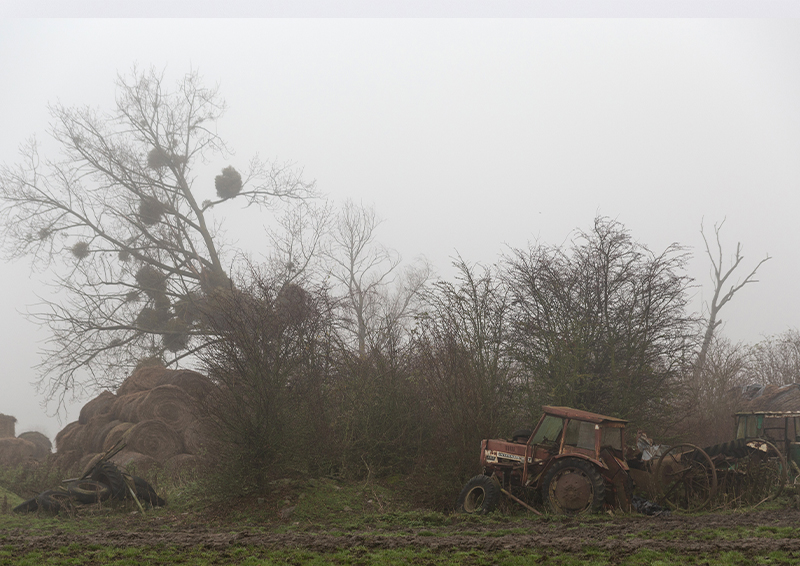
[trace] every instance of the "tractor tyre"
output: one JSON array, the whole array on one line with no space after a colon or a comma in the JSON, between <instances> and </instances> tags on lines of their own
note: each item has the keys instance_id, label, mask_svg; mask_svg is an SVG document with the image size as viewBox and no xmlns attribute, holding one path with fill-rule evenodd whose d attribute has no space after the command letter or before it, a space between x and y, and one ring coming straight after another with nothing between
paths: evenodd
<instances>
[{"instance_id":1,"label":"tractor tyre","mask_svg":"<svg viewBox=\"0 0 800 566\"><path fill-rule=\"evenodd\" d=\"M489 476L483 475L477 475L467 482L459 496L456 505L456 512L471 514L484 515L493 511L496 507L499 501L501 492L499 484L496 480Z\"/></svg>"},{"instance_id":2,"label":"tractor tyre","mask_svg":"<svg viewBox=\"0 0 800 566\"><path fill-rule=\"evenodd\" d=\"M579 514L593 513L601 511L605 500L605 484L603 478L592 463L579 458L565 458L556 461L547 471L544 476L541 490L543 502L553 513L574 515Z\"/></svg>"},{"instance_id":3,"label":"tractor tyre","mask_svg":"<svg viewBox=\"0 0 800 566\"><path fill-rule=\"evenodd\" d=\"M518 429L513 432L512 437L512 442L527 442L531 435L532 430L526 429Z\"/></svg>"},{"instance_id":4,"label":"tractor tyre","mask_svg":"<svg viewBox=\"0 0 800 566\"><path fill-rule=\"evenodd\" d=\"M31 499L27 500L13 508L12 512L19 513L34 512L38 510L39 507L38 502L36 497Z\"/></svg>"},{"instance_id":5,"label":"tractor tyre","mask_svg":"<svg viewBox=\"0 0 800 566\"><path fill-rule=\"evenodd\" d=\"M121 500L126 498L127 494L127 489L123 475L117 466L110 462L106 461L94 467L91 476L91 480L107 485L110 489L111 494L111 498Z\"/></svg>"},{"instance_id":6,"label":"tractor tyre","mask_svg":"<svg viewBox=\"0 0 800 566\"><path fill-rule=\"evenodd\" d=\"M69 512L74 511L74 502L72 496L64 490L48 490L37 495L38 510L50 513L56 514L63 510Z\"/></svg>"},{"instance_id":7,"label":"tractor tyre","mask_svg":"<svg viewBox=\"0 0 800 566\"><path fill-rule=\"evenodd\" d=\"M111 497L111 488L106 484L99 481L87 480L79 480L70 483L66 486L68 493L74 497L76 501L87 504L91 504L106 500Z\"/></svg>"},{"instance_id":8,"label":"tractor tyre","mask_svg":"<svg viewBox=\"0 0 800 566\"><path fill-rule=\"evenodd\" d=\"M162 507L166 505L166 501L162 498L158 496L154 489L147 481L140 477L136 476L132 476L134 482L136 497L140 500L148 503L153 507Z\"/></svg>"}]
</instances>

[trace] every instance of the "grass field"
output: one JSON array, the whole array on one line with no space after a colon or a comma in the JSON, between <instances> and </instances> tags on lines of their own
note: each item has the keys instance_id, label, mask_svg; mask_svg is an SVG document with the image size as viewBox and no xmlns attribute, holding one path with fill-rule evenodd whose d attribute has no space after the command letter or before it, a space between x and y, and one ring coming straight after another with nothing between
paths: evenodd
<instances>
[{"instance_id":1,"label":"grass field","mask_svg":"<svg viewBox=\"0 0 800 566\"><path fill-rule=\"evenodd\" d=\"M640 564L679 565L800 564L800 514L786 498L754 510L693 514L671 514L654 517L630 514L604 514L584 517L536 516L510 504L485 518L411 509L390 487L374 483L342 483L334 480L276 481L271 492L263 497L210 502L192 482L162 482L158 490L170 500L167 507L140 512L131 504L79 507L75 513L52 516L33 514L7 514L0 517L0 564L60 565L109 564L115 565L218 564L405 564L424 565L475 564L631 565Z\"/></svg>"}]
</instances>

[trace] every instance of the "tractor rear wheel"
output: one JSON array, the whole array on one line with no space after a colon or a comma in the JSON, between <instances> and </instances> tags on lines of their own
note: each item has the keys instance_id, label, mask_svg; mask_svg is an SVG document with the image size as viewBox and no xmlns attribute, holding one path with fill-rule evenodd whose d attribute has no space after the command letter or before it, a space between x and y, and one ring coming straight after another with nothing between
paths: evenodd
<instances>
[{"instance_id":1,"label":"tractor rear wheel","mask_svg":"<svg viewBox=\"0 0 800 566\"><path fill-rule=\"evenodd\" d=\"M601 510L605 499L605 484L601 475L590 462L579 458L564 458L555 462L545 474L542 485L542 497L545 504L552 512L559 514L580 514L597 512Z\"/></svg>"},{"instance_id":2,"label":"tractor rear wheel","mask_svg":"<svg viewBox=\"0 0 800 566\"><path fill-rule=\"evenodd\" d=\"M457 500L456 509L457 512L472 514L487 514L495 509L500 497L500 487L498 482L491 477L484 475L477 475L470 480L462 490Z\"/></svg>"}]
</instances>

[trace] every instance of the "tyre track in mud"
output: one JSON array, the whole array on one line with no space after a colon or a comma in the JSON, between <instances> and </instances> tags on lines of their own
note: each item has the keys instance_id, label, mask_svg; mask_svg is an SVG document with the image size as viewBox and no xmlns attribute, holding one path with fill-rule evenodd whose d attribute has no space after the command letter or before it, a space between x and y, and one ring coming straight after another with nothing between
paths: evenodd
<instances>
[{"instance_id":1,"label":"tyre track in mud","mask_svg":"<svg viewBox=\"0 0 800 566\"><path fill-rule=\"evenodd\" d=\"M800 512L791 509L748 513L660 517L627 516L609 517L606 521L592 518L585 522L574 519L526 520L486 524L457 523L441 527L334 534L301 531L273 533L250 530L227 532L205 526L175 525L168 529L142 519L121 529L111 521L110 529L84 533L58 530L45 534L33 534L22 528L4 530L0 535L0 546L18 551L52 550L71 545L85 546L202 548L221 551L238 546L256 547L266 550L300 548L322 553L360 547L368 549L401 549L410 547L438 552L476 550L485 552L535 550L551 553L581 553L589 549L604 550L615 556L623 557L644 549L675 552L686 555L738 551L748 556L779 550L800 557ZM717 529L733 529L767 527L762 536L735 536L735 531L728 531L727 537L715 537L712 532ZM509 534L510 529L526 531L521 534ZM771 533L770 528L782 529Z\"/></svg>"}]
</instances>

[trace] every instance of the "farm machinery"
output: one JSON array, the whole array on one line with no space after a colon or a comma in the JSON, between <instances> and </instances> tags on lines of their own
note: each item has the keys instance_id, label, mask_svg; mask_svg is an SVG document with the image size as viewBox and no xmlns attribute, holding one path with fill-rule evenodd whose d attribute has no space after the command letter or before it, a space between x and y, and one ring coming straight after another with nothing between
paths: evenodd
<instances>
[{"instance_id":1,"label":"farm machinery","mask_svg":"<svg viewBox=\"0 0 800 566\"><path fill-rule=\"evenodd\" d=\"M489 439L481 441L480 461L484 473L474 477L463 487L455 508L464 513L484 514L493 510L503 495L537 513L536 509L514 494L524 490L537 492L545 508L557 514L584 514L609 508L631 511L635 489L659 505L675 509L697 510L716 504L723 506L751 505L776 496L787 482L787 463L781 452L769 440L744 438L703 449L688 443L669 447L654 445L643 433L637 436L637 452L626 451L625 434L626 420L566 407L544 406L542 416L534 429L514 431L511 440Z\"/></svg>"}]
</instances>

